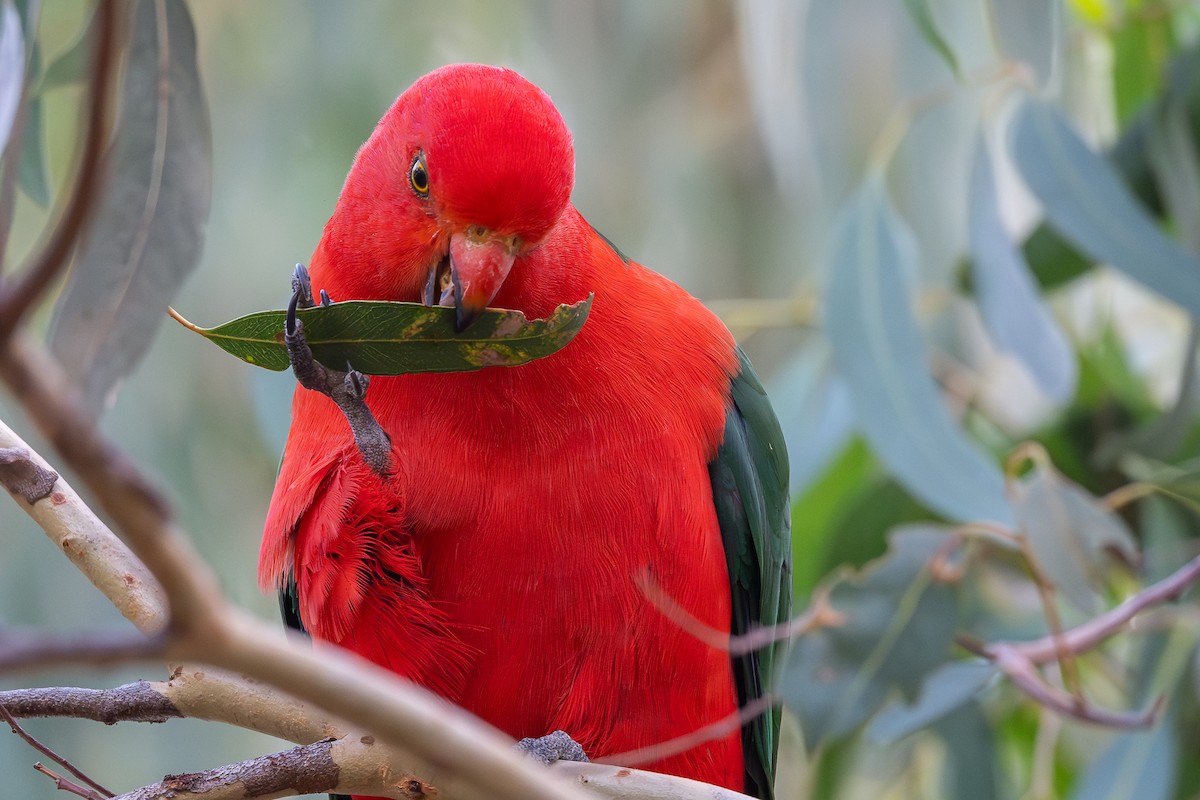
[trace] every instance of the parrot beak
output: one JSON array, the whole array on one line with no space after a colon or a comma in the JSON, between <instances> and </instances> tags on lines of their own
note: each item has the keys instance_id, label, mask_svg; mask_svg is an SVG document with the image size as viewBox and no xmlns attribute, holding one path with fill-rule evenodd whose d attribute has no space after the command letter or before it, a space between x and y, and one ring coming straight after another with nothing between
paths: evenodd
<instances>
[{"instance_id":1,"label":"parrot beak","mask_svg":"<svg viewBox=\"0 0 1200 800\"><path fill-rule=\"evenodd\" d=\"M512 268L515 258L513 242L476 229L451 234L449 250L450 277L453 284L454 305L456 310L456 331L460 333L468 327L495 296Z\"/></svg>"}]
</instances>

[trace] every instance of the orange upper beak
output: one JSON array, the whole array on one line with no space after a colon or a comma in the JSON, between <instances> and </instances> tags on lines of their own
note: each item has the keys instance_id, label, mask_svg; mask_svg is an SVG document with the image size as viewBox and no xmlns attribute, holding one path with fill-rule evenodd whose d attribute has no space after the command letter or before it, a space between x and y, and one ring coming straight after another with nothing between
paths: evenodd
<instances>
[{"instance_id":1,"label":"orange upper beak","mask_svg":"<svg viewBox=\"0 0 1200 800\"><path fill-rule=\"evenodd\" d=\"M451 235L449 250L450 271L453 282L456 313L456 332L463 332L496 295L511 269L515 260L515 255L510 243L496 236L471 232L459 232Z\"/></svg>"}]
</instances>

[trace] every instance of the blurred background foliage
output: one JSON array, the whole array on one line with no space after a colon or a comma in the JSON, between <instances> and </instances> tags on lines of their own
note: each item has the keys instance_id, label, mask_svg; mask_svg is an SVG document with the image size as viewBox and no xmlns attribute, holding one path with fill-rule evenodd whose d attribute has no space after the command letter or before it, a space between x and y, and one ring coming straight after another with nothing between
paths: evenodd
<instances>
[{"instance_id":1,"label":"blurred background foliage","mask_svg":"<svg viewBox=\"0 0 1200 800\"><path fill-rule=\"evenodd\" d=\"M781 679L780 694L798 718L782 756L781 797L1182 798L1198 794L1195 604L1160 613L1078 663L1078 686L1097 707L1138 710L1167 698L1156 727L1128 734L1045 712L955 642L1035 638L1049 630L1043 599L1015 542L1024 542L1055 589L1054 609L1072 626L1176 569L1196 553L1200 481L1194 317L1200 313L1200 55L1200 6L1176 0L655 0L399 3L206 0L189 4L207 116L197 94L176 118L189 155L177 163L196 225L208 213L199 263L170 302L198 324L210 324L286 302L291 266L314 248L355 150L396 95L423 72L454 60L510 65L549 91L576 137L576 206L625 252L710 302L736 333L768 381L792 454L797 608L826 595L848 622L801 637ZM287 423L292 378L248 367L172 325L137 335L150 350L127 378L93 392L105 429L168 490L184 523L236 602L273 618L275 604L254 583L258 540ZM29 65L30 107L21 144L22 172L5 262L10 271L34 250L73 169L90 5L82 0L1 1L3 25L24 24L29 46L17 62L0 26L0 102L20 60ZM240 730L183 721L159 727L33 720L28 727L103 783L121 789L274 750L278 744ZM120 619L15 507L0 508L0 622L63 629L120 627ZM58 305L35 318L85 385L94 361L64 329L92 295L68 280ZM54 787L29 767L35 756L16 737L0 737L3 796L50 799ZM0 685L105 685L161 675L147 668L3 676ZM956 551L952 578L929 567L960 524L980 520L989 536ZM189 173L212 152L210 213L207 178ZM19 412L0 398L2 417L27 433Z\"/></svg>"}]
</instances>

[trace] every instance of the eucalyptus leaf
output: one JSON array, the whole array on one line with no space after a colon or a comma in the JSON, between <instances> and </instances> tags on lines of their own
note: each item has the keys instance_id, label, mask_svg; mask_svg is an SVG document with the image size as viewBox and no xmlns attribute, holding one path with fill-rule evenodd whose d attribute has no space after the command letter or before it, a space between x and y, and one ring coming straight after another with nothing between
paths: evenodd
<instances>
[{"instance_id":1,"label":"eucalyptus leaf","mask_svg":"<svg viewBox=\"0 0 1200 800\"><path fill-rule=\"evenodd\" d=\"M1039 100L1025 99L1016 113L1012 129L1012 156L1024 180L1041 203L1050 224L1094 260L1109 263L1200 319L1200 260L1162 232L1145 208L1133 197L1109 162L1089 149L1054 108Z\"/></svg>"},{"instance_id":2,"label":"eucalyptus leaf","mask_svg":"<svg viewBox=\"0 0 1200 800\"><path fill-rule=\"evenodd\" d=\"M788 363L779 370L772 380L769 394L773 397L793 398L794 402L778 409L780 424L789 455L790 489L796 495L821 475L845 445L854 430L854 417L848 392L842 378L833 370L827 341L815 339L800 348Z\"/></svg>"},{"instance_id":3,"label":"eucalyptus leaf","mask_svg":"<svg viewBox=\"0 0 1200 800\"><path fill-rule=\"evenodd\" d=\"M4 154L13 129L20 101L26 69L26 57L23 25L19 14L12 0L4 0L0 5L0 155Z\"/></svg>"},{"instance_id":4,"label":"eucalyptus leaf","mask_svg":"<svg viewBox=\"0 0 1200 800\"><path fill-rule=\"evenodd\" d=\"M835 237L835 252L824 305L825 325L838 371L847 384L861 429L893 476L929 507L955 520L992 520L1006 525L1012 518L1001 473L996 464L977 449L950 417L927 366L924 343L910 307L910 294L904 276L915 272L915 256L909 232L890 207L880 175L870 177L842 215Z\"/></svg>"},{"instance_id":5,"label":"eucalyptus leaf","mask_svg":"<svg viewBox=\"0 0 1200 800\"><path fill-rule=\"evenodd\" d=\"M958 61L953 51L939 29L933 17L929 4L929 0L903 0L910 16L924 39L943 59L948 65L953 73L958 76L960 72Z\"/></svg>"},{"instance_id":6,"label":"eucalyptus leaf","mask_svg":"<svg viewBox=\"0 0 1200 800\"><path fill-rule=\"evenodd\" d=\"M829 591L829 603L841 619L838 624L813 631L796 640L782 673L780 691L784 704L798 715L808 748L846 736L878 710L894 689L912 699L927 676L948 658L958 617L958 592L955 586L937 582L929 569L929 561L946 540L947 529L927 524L896 528L891 535L889 551L856 575L844 571Z\"/></svg>"},{"instance_id":7,"label":"eucalyptus leaf","mask_svg":"<svg viewBox=\"0 0 1200 800\"><path fill-rule=\"evenodd\" d=\"M529 321L521 311L486 309L463 334L456 333L454 308L425 306L418 303L371 301L347 301L297 311L306 339L316 359L330 368L345 370L347 363L367 375L395 375L423 372L449 372L472 371L491 366L515 366L552 354L567 345L582 328L593 304L591 295L583 301L558 306L546 319ZM211 329L199 328L171 311L179 322L245 362L280 372L291 366L282 338L287 311L279 310L252 313Z\"/></svg>"},{"instance_id":8,"label":"eucalyptus leaf","mask_svg":"<svg viewBox=\"0 0 1200 800\"><path fill-rule=\"evenodd\" d=\"M929 675L922 685L916 702L909 705L894 700L872 720L866 731L867 738L878 743L890 743L930 725L969 702L994 680L999 673L995 666L988 661L950 661Z\"/></svg>"},{"instance_id":9,"label":"eucalyptus leaf","mask_svg":"<svg viewBox=\"0 0 1200 800\"><path fill-rule=\"evenodd\" d=\"M987 9L999 50L1008 60L1021 62L1031 68L1041 85L1046 85L1053 75L1062 45L1062 31L1060 3L1043 0L988 0Z\"/></svg>"},{"instance_id":10,"label":"eucalyptus leaf","mask_svg":"<svg viewBox=\"0 0 1200 800\"><path fill-rule=\"evenodd\" d=\"M1068 480L1051 467L1039 465L1017 484L1013 493L1020 528L1026 536L1040 567L1066 600L1086 614L1097 611L1096 591L1103 583L1103 567L1110 547L1131 561L1136 557L1137 548L1131 533L1122 519L1079 486Z\"/></svg>"},{"instance_id":11,"label":"eucalyptus leaf","mask_svg":"<svg viewBox=\"0 0 1200 800\"><path fill-rule=\"evenodd\" d=\"M1010 354L1024 364L1045 394L1055 402L1063 403L1069 400L1074 392L1078 371L1075 355L1065 336L1044 305L1024 257L1005 230L1001 219L992 164L983 135L977 138L975 159L971 171L969 197L969 239L973 284L983 320L994 342L1000 350Z\"/></svg>"},{"instance_id":12,"label":"eucalyptus leaf","mask_svg":"<svg viewBox=\"0 0 1200 800\"><path fill-rule=\"evenodd\" d=\"M94 221L90 226L56 308L50 340L51 349L81 391L87 411L97 416L119 381L130 372L149 347L163 317L162 312L198 261L211 193L211 136L207 108L197 69L195 33L187 8L180 0L141 0L134 10L132 40L120 94L121 114L107 160L111 170Z\"/></svg>"}]
</instances>

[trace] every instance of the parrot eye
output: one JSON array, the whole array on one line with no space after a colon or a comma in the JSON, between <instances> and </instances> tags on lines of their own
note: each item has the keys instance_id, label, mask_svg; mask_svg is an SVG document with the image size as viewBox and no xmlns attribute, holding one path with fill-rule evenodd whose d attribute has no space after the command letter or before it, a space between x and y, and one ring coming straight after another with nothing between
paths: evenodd
<instances>
[{"instance_id":1,"label":"parrot eye","mask_svg":"<svg viewBox=\"0 0 1200 800\"><path fill-rule=\"evenodd\" d=\"M424 161L423 153L418 152L410 168L409 178L412 189L421 197L426 197L429 192L429 179L426 167Z\"/></svg>"}]
</instances>

